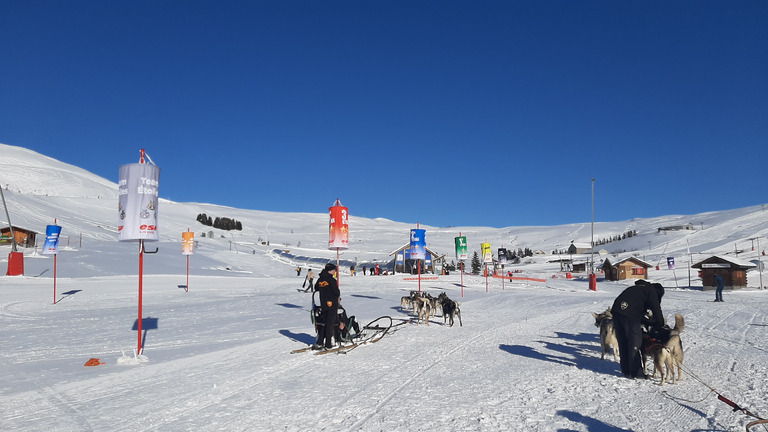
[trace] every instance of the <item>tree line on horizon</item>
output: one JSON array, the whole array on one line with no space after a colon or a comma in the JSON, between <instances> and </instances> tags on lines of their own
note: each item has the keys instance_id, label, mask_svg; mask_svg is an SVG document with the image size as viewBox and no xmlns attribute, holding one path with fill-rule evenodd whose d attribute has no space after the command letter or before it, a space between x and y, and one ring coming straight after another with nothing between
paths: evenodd
<instances>
[{"instance_id":1,"label":"tree line on horizon","mask_svg":"<svg viewBox=\"0 0 768 432\"><path fill-rule=\"evenodd\" d=\"M242 231L242 222L229 218L225 217L217 217L213 218L203 213L197 215L196 220L202 224L211 227L229 231L234 230Z\"/></svg>"}]
</instances>

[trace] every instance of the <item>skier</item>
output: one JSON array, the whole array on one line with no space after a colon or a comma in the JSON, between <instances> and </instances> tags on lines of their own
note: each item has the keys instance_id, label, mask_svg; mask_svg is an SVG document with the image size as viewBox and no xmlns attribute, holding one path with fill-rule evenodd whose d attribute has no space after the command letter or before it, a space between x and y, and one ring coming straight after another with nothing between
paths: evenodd
<instances>
[{"instance_id":1,"label":"skier","mask_svg":"<svg viewBox=\"0 0 768 432\"><path fill-rule=\"evenodd\" d=\"M722 292L724 288L724 279L717 273L716 272L714 278L716 285L716 297L715 302L723 302L722 293Z\"/></svg>"},{"instance_id":2,"label":"skier","mask_svg":"<svg viewBox=\"0 0 768 432\"><path fill-rule=\"evenodd\" d=\"M314 279L315 275L311 268L310 268L307 273L305 280L302 286L304 288L308 281L308 285L306 288L304 292L308 292L312 290L313 288Z\"/></svg>"}]
</instances>

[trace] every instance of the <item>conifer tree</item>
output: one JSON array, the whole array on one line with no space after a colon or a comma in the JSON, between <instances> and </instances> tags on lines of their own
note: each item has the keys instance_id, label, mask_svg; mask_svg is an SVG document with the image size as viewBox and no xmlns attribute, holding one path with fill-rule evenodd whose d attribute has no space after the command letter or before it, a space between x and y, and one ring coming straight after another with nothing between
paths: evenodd
<instances>
[{"instance_id":1,"label":"conifer tree","mask_svg":"<svg viewBox=\"0 0 768 432\"><path fill-rule=\"evenodd\" d=\"M481 268L481 263L478 255L476 251L474 251L473 254L471 261L471 273L476 275L481 273L480 272Z\"/></svg>"}]
</instances>

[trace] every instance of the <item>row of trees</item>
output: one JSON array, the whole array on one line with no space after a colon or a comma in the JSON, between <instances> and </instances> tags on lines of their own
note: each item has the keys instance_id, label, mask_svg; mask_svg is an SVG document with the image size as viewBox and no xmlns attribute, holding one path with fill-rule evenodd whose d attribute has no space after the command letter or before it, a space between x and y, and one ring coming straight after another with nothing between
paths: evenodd
<instances>
[{"instance_id":1,"label":"row of trees","mask_svg":"<svg viewBox=\"0 0 768 432\"><path fill-rule=\"evenodd\" d=\"M224 217L219 217L213 218L209 216L204 213L202 213L197 216L196 220L202 224L208 226L224 230L235 230L242 231L242 226L241 222L236 220Z\"/></svg>"},{"instance_id":2,"label":"row of trees","mask_svg":"<svg viewBox=\"0 0 768 432\"><path fill-rule=\"evenodd\" d=\"M637 235L637 230L629 230L619 235L615 235L611 237L598 239L595 243L595 245L603 245L614 241L618 241L633 237Z\"/></svg>"}]
</instances>

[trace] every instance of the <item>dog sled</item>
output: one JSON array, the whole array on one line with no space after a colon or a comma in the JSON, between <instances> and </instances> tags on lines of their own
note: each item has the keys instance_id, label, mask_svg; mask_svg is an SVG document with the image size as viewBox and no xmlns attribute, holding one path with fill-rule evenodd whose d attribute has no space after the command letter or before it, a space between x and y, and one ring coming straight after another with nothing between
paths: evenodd
<instances>
[{"instance_id":1,"label":"dog sled","mask_svg":"<svg viewBox=\"0 0 768 432\"><path fill-rule=\"evenodd\" d=\"M359 346L377 342L383 338L390 330L393 326L393 319L389 316L382 316L362 326L361 327L354 316L346 318L346 312L341 306L340 309L345 312L339 315L345 317L345 329L336 328L334 333L337 346L329 349L313 350L316 344L311 344L303 348L292 350L291 354L312 350L318 355L333 353L345 353ZM321 309L316 300L315 293L313 293L311 312L311 321L315 329L316 339L324 330L325 323L323 322Z\"/></svg>"}]
</instances>

